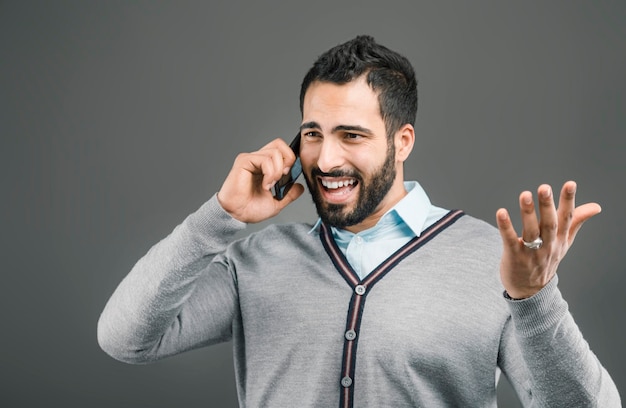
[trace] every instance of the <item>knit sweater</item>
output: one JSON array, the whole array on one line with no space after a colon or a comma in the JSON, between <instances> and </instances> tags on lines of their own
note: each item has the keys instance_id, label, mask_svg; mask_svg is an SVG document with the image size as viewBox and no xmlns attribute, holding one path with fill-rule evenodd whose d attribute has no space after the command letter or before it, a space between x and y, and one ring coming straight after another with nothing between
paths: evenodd
<instances>
[{"instance_id":1,"label":"knit sweater","mask_svg":"<svg viewBox=\"0 0 626 408\"><path fill-rule=\"evenodd\" d=\"M325 226L313 234L309 224L273 225L234 242L234 235L246 226L223 211L215 196L140 259L111 296L98 323L98 339L102 348L114 358L130 363L148 363L195 348L232 340L239 405L248 407L495 407L498 371L505 373L526 407L621 407L616 387L583 338L557 288L557 277L535 296L522 301L506 301L498 273L502 244L496 228L461 212L452 212L385 261L362 281L352 271Z\"/></svg>"}]
</instances>

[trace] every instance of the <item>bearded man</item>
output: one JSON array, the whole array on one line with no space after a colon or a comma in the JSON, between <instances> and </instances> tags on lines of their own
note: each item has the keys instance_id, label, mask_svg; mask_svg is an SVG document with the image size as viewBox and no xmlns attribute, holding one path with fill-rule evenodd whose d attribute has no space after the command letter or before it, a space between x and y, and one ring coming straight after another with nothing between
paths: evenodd
<instances>
[{"instance_id":1,"label":"bearded man","mask_svg":"<svg viewBox=\"0 0 626 408\"><path fill-rule=\"evenodd\" d=\"M404 180L403 165L414 147L418 84L409 60L363 35L327 51L314 64L303 80L300 97L302 120L295 152L280 138L255 152L239 154L219 191L141 259L114 292L99 320L98 333L101 347L114 358L131 363L144 363L215 343L232 341L239 403L242 407L495 407L498 373L505 373L525 406L568 407L592 406L621 407L616 386L583 339L558 288L556 270L582 223L600 211L598 204L574 205L576 183L568 182L562 188L557 210L550 185L539 186L537 211L530 191L519 195L523 229L519 237L505 208L496 213L498 229L465 213L435 207L417 182ZM320 220L313 224L272 225L239 241L233 237L247 225L273 217L304 193L304 186L296 183L281 200L272 195L273 186L291 170L298 157Z\"/></svg>"}]
</instances>

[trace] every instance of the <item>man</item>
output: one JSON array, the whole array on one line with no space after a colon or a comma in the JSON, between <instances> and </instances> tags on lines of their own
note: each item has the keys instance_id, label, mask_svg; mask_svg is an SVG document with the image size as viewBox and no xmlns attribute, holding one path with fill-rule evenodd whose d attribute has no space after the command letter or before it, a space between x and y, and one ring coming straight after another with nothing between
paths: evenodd
<instances>
[{"instance_id":1,"label":"man","mask_svg":"<svg viewBox=\"0 0 626 408\"><path fill-rule=\"evenodd\" d=\"M558 290L556 269L583 222L600 211L597 203L574 207L575 182L564 184L557 211L549 185L538 188L538 218L530 191L519 195L524 229L518 238L505 209L497 211L498 230L461 212L435 208L417 182L404 182L403 164L413 150L417 92L413 68L405 58L373 41L371 37L360 36L323 54L303 80L300 99L302 118L299 153L305 178L320 218L316 224L274 225L233 243L233 235L249 224L273 217L302 194L305 187L296 183L281 201L273 197L271 188L296 161L296 154L279 138L256 152L239 155L219 192L144 256L115 291L102 314L98 329L100 346L113 357L131 363L149 362L202 346L233 340L239 405L249 407L495 407L498 370L503 371L527 407L621 406L613 381L585 343Z\"/></svg>"}]
</instances>

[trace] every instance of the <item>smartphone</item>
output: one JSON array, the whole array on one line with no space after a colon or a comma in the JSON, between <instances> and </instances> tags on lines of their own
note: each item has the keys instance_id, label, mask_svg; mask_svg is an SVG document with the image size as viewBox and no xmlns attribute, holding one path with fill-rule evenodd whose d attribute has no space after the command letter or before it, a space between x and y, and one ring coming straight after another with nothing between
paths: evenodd
<instances>
[{"instance_id":1,"label":"smartphone","mask_svg":"<svg viewBox=\"0 0 626 408\"><path fill-rule=\"evenodd\" d=\"M274 197L279 200L282 200L296 180L302 172L302 168L301 161L299 156L300 146L300 141L301 137L299 132L289 145L291 149L292 149L296 156L296 160L294 164L291 168L288 174L284 175L272 188Z\"/></svg>"}]
</instances>

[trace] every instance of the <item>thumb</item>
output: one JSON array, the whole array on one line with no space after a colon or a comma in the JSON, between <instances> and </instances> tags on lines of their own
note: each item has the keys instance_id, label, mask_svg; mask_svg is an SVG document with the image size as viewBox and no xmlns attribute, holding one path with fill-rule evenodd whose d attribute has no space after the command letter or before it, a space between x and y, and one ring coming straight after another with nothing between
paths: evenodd
<instances>
[{"instance_id":1,"label":"thumb","mask_svg":"<svg viewBox=\"0 0 626 408\"><path fill-rule=\"evenodd\" d=\"M294 183L282 200L276 200L276 204L279 210L280 211L300 197L304 191L304 186L299 183Z\"/></svg>"},{"instance_id":2,"label":"thumb","mask_svg":"<svg viewBox=\"0 0 626 408\"><path fill-rule=\"evenodd\" d=\"M584 223L591 218L601 212L601 208L599 204L595 203L590 203L579 206L575 209L572 218L572 220L568 235L568 242L570 246L573 242L578 232L581 228Z\"/></svg>"}]
</instances>

